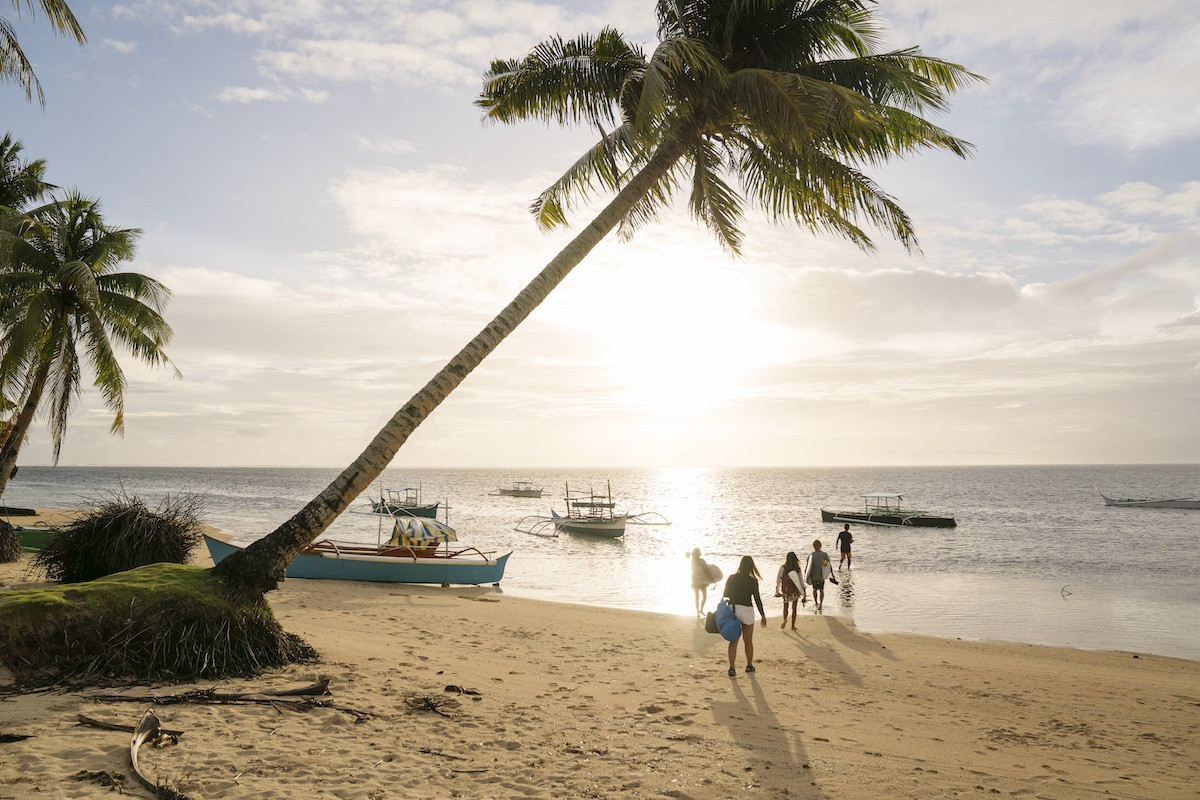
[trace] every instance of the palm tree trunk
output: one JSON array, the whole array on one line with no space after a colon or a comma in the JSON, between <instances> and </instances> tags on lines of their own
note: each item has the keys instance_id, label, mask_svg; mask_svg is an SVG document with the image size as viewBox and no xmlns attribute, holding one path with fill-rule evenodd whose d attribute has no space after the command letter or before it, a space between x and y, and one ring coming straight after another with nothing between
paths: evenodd
<instances>
[{"instance_id":1,"label":"palm tree trunk","mask_svg":"<svg viewBox=\"0 0 1200 800\"><path fill-rule=\"evenodd\" d=\"M492 321L395 414L353 463L300 511L273 532L219 563L212 572L226 581L227 587L248 597L260 596L278 585L292 560L313 541L378 477L419 424L510 334L620 221L671 169L685 151L682 144L661 148L586 228L581 231Z\"/></svg>"},{"instance_id":2,"label":"palm tree trunk","mask_svg":"<svg viewBox=\"0 0 1200 800\"><path fill-rule=\"evenodd\" d=\"M50 363L46 362L40 367L25 401L0 449L0 497L2 497L10 480L27 432L31 426L49 375Z\"/></svg>"}]
</instances>

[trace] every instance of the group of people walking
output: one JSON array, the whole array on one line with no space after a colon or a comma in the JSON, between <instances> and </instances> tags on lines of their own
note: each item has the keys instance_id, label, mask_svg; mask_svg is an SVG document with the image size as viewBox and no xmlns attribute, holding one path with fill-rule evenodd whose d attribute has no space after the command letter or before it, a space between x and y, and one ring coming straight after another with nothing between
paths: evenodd
<instances>
[{"instance_id":1,"label":"group of people walking","mask_svg":"<svg viewBox=\"0 0 1200 800\"><path fill-rule=\"evenodd\" d=\"M786 628L790 609L792 631L796 629L797 606L808 602L807 587L811 586L815 610L822 612L826 579L837 585L837 579L833 577L830 558L822 549L820 539L813 541L812 548L803 565L795 552L788 552L776 576L775 596L783 599L783 621L780 629ZM752 557L748 555L741 558L738 568L726 581L722 596L727 599L741 627L741 639L745 652L747 673L755 673L753 638L756 608L762 625L766 626L766 616L759 586L762 577ZM692 583L696 598L697 613L702 617L711 575L710 567L701 557L699 548L692 551ZM847 523L837 537L841 556L838 569L850 566L852 535ZM737 639L728 644L729 676L736 676Z\"/></svg>"}]
</instances>

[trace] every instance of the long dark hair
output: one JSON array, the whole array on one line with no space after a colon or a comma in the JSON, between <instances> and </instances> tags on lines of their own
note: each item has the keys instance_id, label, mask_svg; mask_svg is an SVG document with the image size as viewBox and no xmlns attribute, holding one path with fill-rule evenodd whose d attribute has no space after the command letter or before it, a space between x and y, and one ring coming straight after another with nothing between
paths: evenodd
<instances>
[{"instance_id":1,"label":"long dark hair","mask_svg":"<svg viewBox=\"0 0 1200 800\"><path fill-rule=\"evenodd\" d=\"M752 557L748 555L742 557L737 570L737 574L742 574L757 580L761 579L761 575L756 566Z\"/></svg>"},{"instance_id":2,"label":"long dark hair","mask_svg":"<svg viewBox=\"0 0 1200 800\"><path fill-rule=\"evenodd\" d=\"M796 570L798 572L799 568L798 558L795 552L789 551L786 555L784 567L785 567L785 572Z\"/></svg>"}]
</instances>

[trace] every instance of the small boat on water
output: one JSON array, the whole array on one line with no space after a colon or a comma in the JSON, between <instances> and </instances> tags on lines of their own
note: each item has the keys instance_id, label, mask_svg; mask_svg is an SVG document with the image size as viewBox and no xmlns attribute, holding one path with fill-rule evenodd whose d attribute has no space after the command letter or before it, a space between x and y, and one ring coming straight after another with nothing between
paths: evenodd
<instances>
[{"instance_id":1,"label":"small boat on water","mask_svg":"<svg viewBox=\"0 0 1200 800\"><path fill-rule=\"evenodd\" d=\"M1167 499L1169 498L1155 499L1127 499L1111 498L1101 493L1106 506L1119 507L1125 507L1191 509L1200 509L1200 498L1194 497Z\"/></svg>"},{"instance_id":2,"label":"small boat on water","mask_svg":"<svg viewBox=\"0 0 1200 800\"><path fill-rule=\"evenodd\" d=\"M511 487L501 487L490 493L492 496L503 496L527 498L538 498L542 497L544 490L542 487L536 487L530 482L517 481L513 483Z\"/></svg>"},{"instance_id":3,"label":"small boat on water","mask_svg":"<svg viewBox=\"0 0 1200 800\"><path fill-rule=\"evenodd\" d=\"M437 518L440 502L428 504L422 503L421 488L417 488L395 488L386 490L387 494L385 499L382 488L378 499L371 498L372 512L379 514L385 514L398 517L412 517Z\"/></svg>"},{"instance_id":4,"label":"small boat on water","mask_svg":"<svg viewBox=\"0 0 1200 800\"><path fill-rule=\"evenodd\" d=\"M537 515L528 516L519 521L514 529L518 532L549 536L555 536L564 533L610 538L623 537L628 524L657 525L667 525L672 524L657 512L627 513L616 513L610 483L605 494L597 493L590 489L585 492L572 490L566 485L566 515L551 509L549 517Z\"/></svg>"},{"instance_id":5,"label":"small boat on water","mask_svg":"<svg viewBox=\"0 0 1200 800\"><path fill-rule=\"evenodd\" d=\"M897 527L930 527L945 528L956 527L956 520L951 516L903 508L901 504L903 500L902 495L895 493L872 493L863 495L865 507L857 511L832 511L822 508L821 517L823 522L855 523Z\"/></svg>"},{"instance_id":6,"label":"small boat on water","mask_svg":"<svg viewBox=\"0 0 1200 800\"><path fill-rule=\"evenodd\" d=\"M511 551L499 556L470 547L454 550L448 543L457 540L454 530L435 520L397 517L390 541L374 546L365 544L320 540L309 545L286 569L286 578L350 580L380 582L456 585L500 584ZM204 538L214 564L244 548L231 541L206 534Z\"/></svg>"}]
</instances>

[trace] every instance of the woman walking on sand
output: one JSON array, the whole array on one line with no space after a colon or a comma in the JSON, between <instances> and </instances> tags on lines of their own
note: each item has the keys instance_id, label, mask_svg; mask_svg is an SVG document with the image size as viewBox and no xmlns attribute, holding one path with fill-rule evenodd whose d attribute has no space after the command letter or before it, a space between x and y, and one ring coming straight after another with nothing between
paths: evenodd
<instances>
[{"instance_id":1,"label":"woman walking on sand","mask_svg":"<svg viewBox=\"0 0 1200 800\"><path fill-rule=\"evenodd\" d=\"M781 630L787 625L789 605L791 610L791 629L796 631L797 602L806 602L807 598L804 581L800 578L800 567L797 555L793 552L787 552L784 564L780 567L777 575L775 596L783 598L783 620L781 624Z\"/></svg>"},{"instance_id":2,"label":"woman walking on sand","mask_svg":"<svg viewBox=\"0 0 1200 800\"><path fill-rule=\"evenodd\" d=\"M754 612L756 604L765 628L766 617L759 589L760 574L751 556L742 556L737 570L727 581L722 595L728 598L736 616L741 625L747 665L746 673L754 673L756 669L753 663L754 651L753 646ZM728 644L729 676L736 676L735 662L737 647L736 639Z\"/></svg>"}]
</instances>

